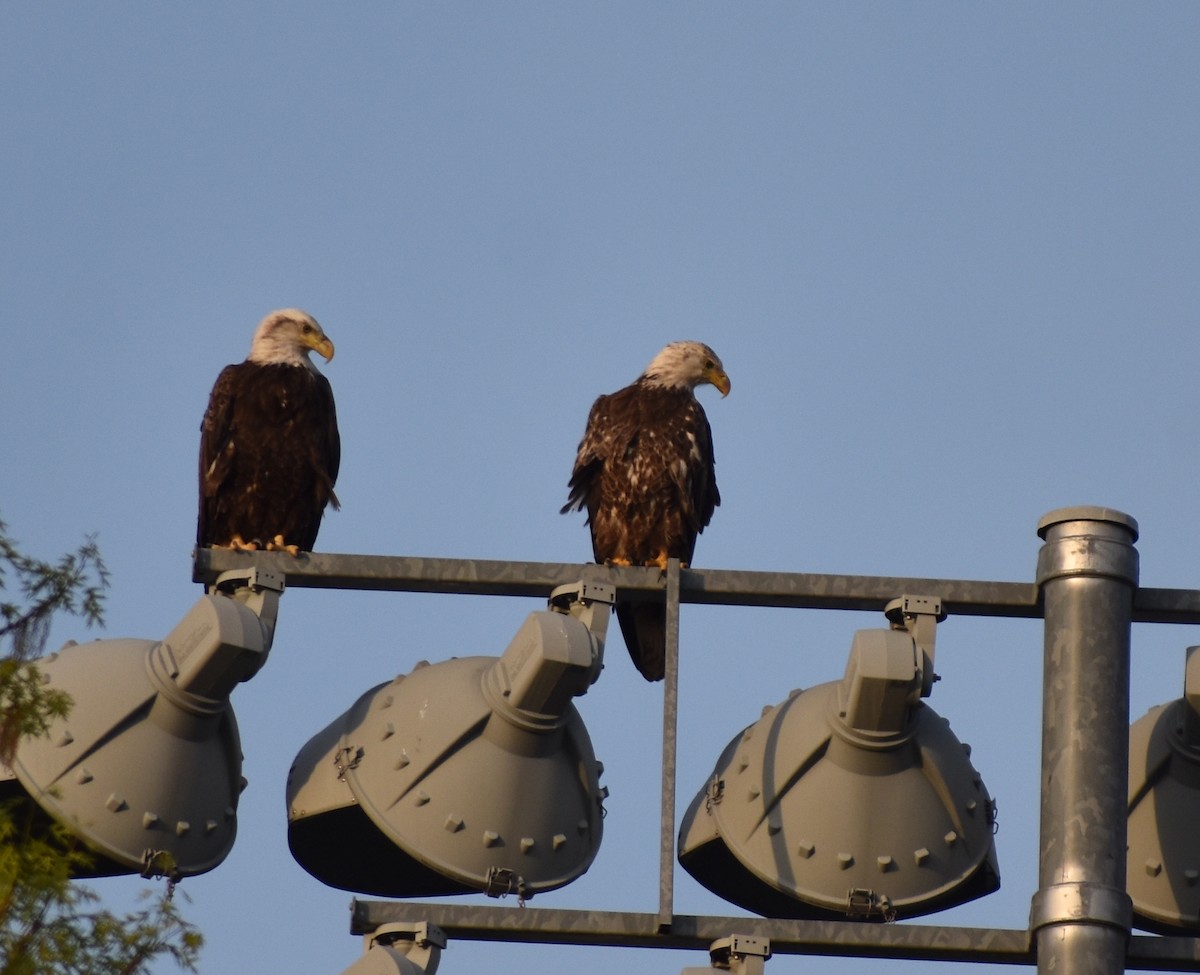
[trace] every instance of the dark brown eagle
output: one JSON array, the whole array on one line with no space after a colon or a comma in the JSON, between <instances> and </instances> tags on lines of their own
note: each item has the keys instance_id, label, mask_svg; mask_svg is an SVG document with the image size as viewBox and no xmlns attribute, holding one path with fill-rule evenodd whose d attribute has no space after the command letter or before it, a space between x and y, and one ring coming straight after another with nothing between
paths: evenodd
<instances>
[{"instance_id":1,"label":"dark brown eagle","mask_svg":"<svg viewBox=\"0 0 1200 975\"><path fill-rule=\"evenodd\" d=\"M708 525L720 498L715 478L711 430L704 411L693 392L697 384L710 383L726 396L732 386L719 357L704 343L686 341L667 344L635 382L614 394L600 396L592 406L569 483L569 499L560 512L587 509L595 561L615 565L655 565L665 570L669 557L690 565L698 535ZM636 667L648 681L662 680L665 668L665 606L657 603L618 603L616 612L624 640Z\"/></svg>"},{"instance_id":2,"label":"dark brown eagle","mask_svg":"<svg viewBox=\"0 0 1200 975\"><path fill-rule=\"evenodd\" d=\"M327 504L339 507L333 490L340 464L340 441L331 385L310 360L310 350L331 361L335 348L313 317L295 308L272 312L258 326L246 361L225 367L216 380L201 427L197 545L249 550L311 551Z\"/></svg>"}]
</instances>

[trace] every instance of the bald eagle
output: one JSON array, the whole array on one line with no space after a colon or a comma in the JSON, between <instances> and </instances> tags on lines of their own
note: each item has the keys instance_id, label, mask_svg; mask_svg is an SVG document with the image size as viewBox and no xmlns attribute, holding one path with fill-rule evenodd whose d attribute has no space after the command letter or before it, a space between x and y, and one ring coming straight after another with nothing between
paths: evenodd
<instances>
[{"instance_id":1,"label":"bald eagle","mask_svg":"<svg viewBox=\"0 0 1200 975\"><path fill-rule=\"evenodd\" d=\"M335 347L312 316L295 308L270 313L258 326L246 361L224 367L213 386L201 427L197 544L249 551L259 548L297 552L313 548L326 504L339 505L333 490L340 464L340 441L331 385L310 360L310 350L331 361Z\"/></svg>"},{"instance_id":2,"label":"bald eagle","mask_svg":"<svg viewBox=\"0 0 1200 975\"><path fill-rule=\"evenodd\" d=\"M561 513L587 508L595 561L615 565L656 565L665 570L669 557L690 564L698 535L708 525L720 498L715 479L711 430L704 411L693 391L698 384L710 383L726 396L732 386L720 359L706 344L690 341L670 343L657 354L637 381L613 394L600 396L592 406L569 482L569 498ZM654 603L623 603L618 600L616 612L627 648L637 668L648 681L662 680L665 668L665 606Z\"/></svg>"}]
</instances>

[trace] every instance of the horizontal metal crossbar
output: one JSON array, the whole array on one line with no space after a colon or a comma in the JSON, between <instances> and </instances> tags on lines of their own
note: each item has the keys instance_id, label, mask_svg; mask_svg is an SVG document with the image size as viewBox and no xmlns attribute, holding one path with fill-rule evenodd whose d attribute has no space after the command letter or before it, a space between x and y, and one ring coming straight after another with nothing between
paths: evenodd
<instances>
[{"instance_id":1,"label":"horizontal metal crossbar","mask_svg":"<svg viewBox=\"0 0 1200 975\"><path fill-rule=\"evenodd\" d=\"M1037 942L1031 930L684 915L673 914L668 890L658 913L582 911L364 900L352 901L351 932L364 935L387 923L428 921L440 926L449 937L468 940L705 950L716 940L738 934L769 940L772 953L1035 965ZM194 581L213 584L221 573L255 567L284 575L288 587L483 595L548 597L554 587L582 579L613 584L623 600L668 600L668 576L656 569L579 564L312 553L241 553L218 549L198 549L194 556ZM916 593L940 598L945 612L952 615L1042 619L1045 613L1037 584L891 577L682 568L669 598L674 603L878 611L899 595ZM1127 942L1126 969L1200 972L1200 938L1133 935ZM1200 623L1200 590L1134 589L1133 622ZM664 760L664 795L674 793L674 768ZM663 823L663 843L671 843L671 823Z\"/></svg>"},{"instance_id":2,"label":"horizontal metal crossbar","mask_svg":"<svg viewBox=\"0 0 1200 975\"><path fill-rule=\"evenodd\" d=\"M388 923L426 921L439 925L451 939L621 947L707 950L712 941L735 934L768 939L772 953L1027 965L1036 965L1035 942L1031 931L910 924L868 924L859 922L782 920L758 918L675 915L668 930L660 930L657 915L650 913L607 912L360 900L351 902L351 932L364 935ZM1127 970L1196 971L1200 961L1200 942L1190 937L1131 936L1125 960Z\"/></svg>"},{"instance_id":3,"label":"horizontal metal crossbar","mask_svg":"<svg viewBox=\"0 0 1200 975\"><path fill-rule=\"evenodd\" d=\"M602 566L589 563L555 563L315 553L293 557L285 553L242 553L221 549L198 549L195 555L193 580L210 585L222 572L256 566L284 574L288 587L547 597L554 586L584 578L615 584L624 599L665 599L666 575L654 568ZM881 611L889 600L908 592L939 597L949 615L1043 618L1037 585L1026 583L712 569L681 569L680 574L680 603L696 604ZM1135 591L1133 620L1137 622L1200 624L1200 590L1142 588Z\"/></svg>"},{"instance_id":4,"label":"horizontal metal crossbar","mask_svg":"<svg viewBox=\"0 0 1200 975\"><path fill-rule=\"evenodd\" d=\"M1032 935L1028 931L897 924L880 925L855 922L785 920L759 918L674 915L668 930L660 930L656 913L608 912L358 900L351 901L351 933L369 934L381 925L395 922L430 921L443 929L448 937L468 940L705 950L718 938L739 934L769 939L772 953L805 954L1024 964L1034 962Z\"/></svg>"}]
</instances>

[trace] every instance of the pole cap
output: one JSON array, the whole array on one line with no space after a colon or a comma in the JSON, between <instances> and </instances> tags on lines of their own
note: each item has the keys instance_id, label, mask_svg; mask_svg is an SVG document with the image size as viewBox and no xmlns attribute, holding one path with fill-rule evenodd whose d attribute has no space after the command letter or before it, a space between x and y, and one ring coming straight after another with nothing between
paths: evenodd
<instances>
[{"instance_id":1,"label":"pole cap","mask_svg":"<svg viewBox=\"0 0 1200 975\"><path fill-rule=\"evenodd\" d=\"M1039 537L1046 539L1050 529L1057 525L1069 522L1106 522L1123 527L1132 534L1131 542L1137 542L1139 531L1136 520L1131 516L1116 509L1103 506L1082 505L1065 507L1048 512L1039 520L1037 530Z\"/></svg>"}]
</instances>

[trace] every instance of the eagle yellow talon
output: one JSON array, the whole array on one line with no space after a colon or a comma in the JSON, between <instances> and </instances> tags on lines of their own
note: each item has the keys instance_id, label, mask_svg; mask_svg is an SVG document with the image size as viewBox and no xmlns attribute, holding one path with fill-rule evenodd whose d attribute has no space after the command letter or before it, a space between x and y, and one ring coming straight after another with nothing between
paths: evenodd
<instances>
[{"instance_id":1,"label":"eagle yellow talon","mask_svg":"<svg viewBox=\"0 0 1200 975\"><path fill-rule=\"evenodd\" d=\"M248 542L244 541L240 535L234 535L227 546L218 546L216 547L228 548L234 551L241 552L253 552L258 550L259 546L256 541L252 541Z\"/></svg>"},{"instance_id":2,"label":"eagle yellow talon","mask_svg":"<svg viewBox=\"0 0 1200 975\"><path fill-rule=\"evenodd\" d=\"M648 560L642 564L648 567L658 567L660 571L665 572L667 568L669 557L666 551L662 551L656 558Z\"/></svg>"},{"instance_id":3,"label":"eagle yellow talon","mask_svg":"<svg viewBox=\"0 0 1200 975\"><path fill-rule=\"evenodd\" d=\"M626 567L633 565L630 559L622 558L617 558L609 558L605 560L605 564L613 566Z\"/></svg>"},{"instance_id":4,"label":"eagle yellow talon","mask_svg":"<svg viewBox=\"0 0 1200 975\"><path fill-rule=\"evenodd\" d=\"M292 544L287 544L283 535L276 535L272 541L267 544L266 549L269 551L285 551L293 557L299 557L300 553L300 549L298 545Z\"/></svg>"}]
</instances>

